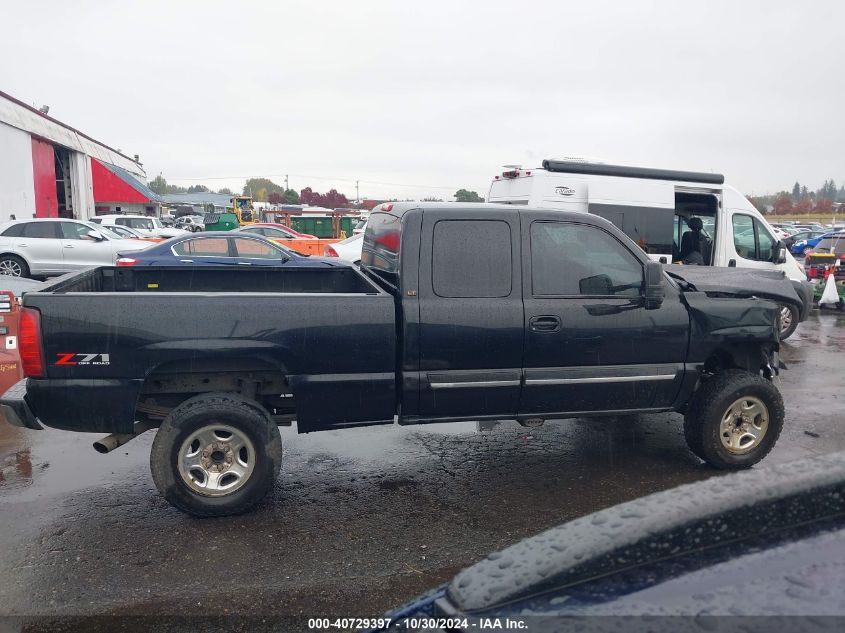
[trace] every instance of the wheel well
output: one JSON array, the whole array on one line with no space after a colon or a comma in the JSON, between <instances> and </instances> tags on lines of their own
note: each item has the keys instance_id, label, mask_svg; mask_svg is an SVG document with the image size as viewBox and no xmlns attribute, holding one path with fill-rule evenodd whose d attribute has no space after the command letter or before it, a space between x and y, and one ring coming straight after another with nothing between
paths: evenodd
<instances>
[{"instance_id":1,"label":"wheel well","mask_svg":"<svg viewBox=\"0 0 845 633\"><path fill-rule=\"evenodd\" d=\"M29 260L24 256L18 253L12 252L0 252L0 258L7 256L14 257L21 260L29 266Z\"/></svg>"},{"instance_id":2,"label":"wheel well","mask_svg":"<svg viewBox=\"0 0 845 633\"><path fill-rule=\"evenodd\" d=\"M704 372L715 374L727 369L740 369L754 373L758 373L765 368L768 363L764 350L759 345L736 345L729 348L723 347L715 349L704 363Z\"/></svg>"},{"instance_id":3,"label":"wheel well","mask_svg":"<svg viewBox=\"0 0 845 633\"><path fill-rule=\"evenodd\" d=\"M271 413L277 424L289 424L295 417L295 402L284 371L273 363L259 358L215 358L211 359L186 359L165 363L158 366L146 376L136 406L136 419L159 421L168 415L169 411L185 401L199 394L213 392L235 393L260 404Z\"/></svg>"}]
</instances>

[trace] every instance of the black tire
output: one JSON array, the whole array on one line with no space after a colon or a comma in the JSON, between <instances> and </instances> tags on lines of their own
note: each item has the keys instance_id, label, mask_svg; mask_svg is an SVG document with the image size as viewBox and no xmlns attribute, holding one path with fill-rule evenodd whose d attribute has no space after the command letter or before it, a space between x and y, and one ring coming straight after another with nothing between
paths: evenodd
<instances>
[{"instance_id":1,"label":"black tire","mask_svg":"<svg viewBox=\"0 0 845 633\"><path fill-rule=\"evenodd\" d=\"M158 430L153 443L150 460L152 476L158 490L169 503L180 510L197 517L215 517L240 514L251 509L262 500L273 487L280 471L282 455L281 437L278 428L260 405L236 394L212 393L193 397L172 410ZM215 425L225 425L237 430L251 442L254 452L250 474L244 477L244 482L234 491L213 496L202 494L191 487L179 470L180 451L190 436Z\"/></svg>"},{"instance_id":2,"label":"black tire","mask_svg":"<svg viewBox=\"0 0 845 633\"><path fill-rule=\"evenodd\" d=\"M781 310L789 310L789 318L785 321L789 324L784 327L782 324L782 315L779 313L778 319L779 333L780 340L785 340L791 336L795 331L797 329L800 317L799 311L795 306L784 304L780 306Z\"/></svg>"},{"instance_id":3,"label":"black tire","mask_svg":"<svg viewBox=\"0 0 845 633\"><path fill-rule=\"evenodd\" d=\"M7 254L0 256L0 274L14 277L29 278L30 276L30 271L26 262L18 256ZM18 271L18 274L17 274L13 271Z\"/></svg>"},{"instance_id":4,"label":"black tire","mask_svg":"<svg viewBox=\"0 0 845 633\"><path fill-rule=\"evenodd\" d=\"M783 428L784 416L783 400L777 388L768 380L757 374L740 370L726 370L702 382L691 401L684 422L684 433L689 449L709 464L720 469L735 470L749 468L764 458L774 446ZM721 433L722 422L734 403L741 398L752 398L762 403L768 415L767 427L755 446L736 453L723 444Z\"/></svg>"}]
</instances>

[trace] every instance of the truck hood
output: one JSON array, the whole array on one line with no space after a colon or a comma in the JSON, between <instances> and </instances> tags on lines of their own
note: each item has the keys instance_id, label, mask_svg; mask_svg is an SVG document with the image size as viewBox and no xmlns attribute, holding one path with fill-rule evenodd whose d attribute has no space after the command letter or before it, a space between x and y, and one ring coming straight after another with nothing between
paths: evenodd
<instances>
[{"instance_id":1,"label":"truck hood","mask_svg":"<svg viewBox=\"0 0 845 633\"><path fill-rule=\"evenodd\" d=\"M676 276L693 285L697 291L710 295L726 297L757 297L794 305L801 309L803 302L796 292L792 283L781 270L763 270L743 268L728 268L701 266L665 265L665 270L672 275Z\"/></svg>"}]
</instances>

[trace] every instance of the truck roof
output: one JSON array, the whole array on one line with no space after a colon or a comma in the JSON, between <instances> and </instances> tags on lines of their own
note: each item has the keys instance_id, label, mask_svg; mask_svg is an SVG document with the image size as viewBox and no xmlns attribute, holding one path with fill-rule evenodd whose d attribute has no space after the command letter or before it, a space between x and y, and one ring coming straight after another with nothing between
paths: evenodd
<instances>
[{"instance_id":1,"label":"truck roof","mask_svg":"<svg viewBox=\"0 0 845 633\"><path fill-rule=\"evenodd\" d=\"M464 212L471 211L488 214L498 211L509 212L533 212L548 213L550 209L538 208L522 205L515 205L503 203L428 202L397 202L393 203L383 203L373 208L372 213L389 213L395 216L400 217L413 210L452 210ZM588 216L584 213L554 210L555 216L561 219L598 224L612 224L600 216Z\"/></svg>"}]
</instances>

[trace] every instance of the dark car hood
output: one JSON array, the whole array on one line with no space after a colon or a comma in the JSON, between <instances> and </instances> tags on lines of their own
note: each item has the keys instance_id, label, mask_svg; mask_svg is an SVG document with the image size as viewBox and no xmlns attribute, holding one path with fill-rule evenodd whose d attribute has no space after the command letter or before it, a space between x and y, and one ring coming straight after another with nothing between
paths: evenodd
<instances>
[{"instance_id":1,"label":"dark car hood","mask_svg":"<svg viewBox=\"0 0 845 633\"><path fill-rule=\"evenodd\" d=\"M802 303L791 282L781 270L763 270L744 268L728 268L701 266L665 265L666 271L683 279L694 286L700 292L725 296L750 297L754 296L768 299L801 307Z\"/></svg>"}]
</instances>

